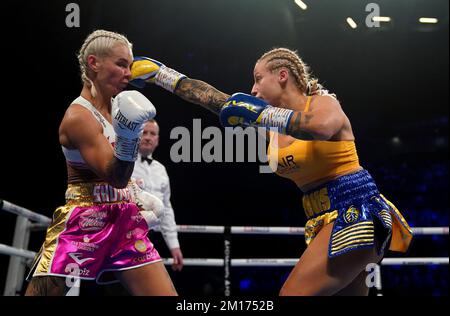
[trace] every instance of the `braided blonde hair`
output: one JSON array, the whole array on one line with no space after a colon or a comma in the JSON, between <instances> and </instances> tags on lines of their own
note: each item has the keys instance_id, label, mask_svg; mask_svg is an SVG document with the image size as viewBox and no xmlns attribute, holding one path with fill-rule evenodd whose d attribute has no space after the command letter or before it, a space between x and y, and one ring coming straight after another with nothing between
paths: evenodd
<instances>
[{"instance_id":1,"label":"braided blonde hair","mask_svg":"<svg viewBox=\"0 0 450 316\"><path fill-rule=\"evenodd\" d=\"M91 91L92 96L95 97L96 95L96 90L94 85L92 81L88 75L89 68L87 59L89 55L96 55L101 57L108 56L111 49L117 43L121 43L132 49L132 45L125 36L118 33L113 32L104 30L96 30L89 35L85 40L78 54L78 58L81 74L81 79L83 83L87 84Z\"/></svg>"},{"instance_id":2,"label":"braided blonde hair","mask_svg":"<svg viewBox=\"0 0 450 316\"><path fill-rule=\"evenodd\" d=\"M329 95L335 98L335 94L330 94L318 81L318 79L311 77L309 68L305 62L300 58L297 52L286 48L275 48L265 53L259 58L257 62L267 60L266 67L272 72L281 68L286 68L294 78L296 87L303 93L307 95Z\"/></svg>"}]
</instances>

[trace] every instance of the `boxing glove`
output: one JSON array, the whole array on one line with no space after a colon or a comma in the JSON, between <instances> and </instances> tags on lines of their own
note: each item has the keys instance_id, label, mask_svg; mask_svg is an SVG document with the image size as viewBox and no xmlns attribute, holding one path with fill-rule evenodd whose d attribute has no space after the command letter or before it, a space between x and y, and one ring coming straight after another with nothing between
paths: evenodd
<instances>
[{"instance_id":1,"label":"boxing glove","mask_svg":"<svg viewBox=\"0 0 450 316\"><path fill-rule=\"evenodd\" d=\"M134 86L139 88L143 88L147 82L156 84L173 93L181 79L185 78L186 76L168 67L156 60L145 57L135 57L133 62L131 66L131 73L132 75L130 83Z\"/></svg>"},{"instance_id":2,"label":"boxing glove","mask_svg":"<svg viewBox=\"0 0 450 316\"><path fill-rule=\"evenodd\" d=\"M144 123L153 118L156 114L156 110L152 103L143 95L137 91L123 91L114 98L112 106L112 124L116 134L116 139L114 149L115 156L120 160L132 162L137 159L137 153L141 134L142 134Z\"/></svg>"},{"instance_id":3,"label":"boxing glove","mask_svg":"<svg viewBox=\"0 0 450 316\"><path fill-rule=\"evenodd\" d=\"M225 127L245 126L262 127L268 129L275 129L277 132L285 134L288 129L291 117L294 111L269 105L266 101L244 93L235 93L228 99L222 108L219 115L221 124Z\"/></svg>"}]
</instances>

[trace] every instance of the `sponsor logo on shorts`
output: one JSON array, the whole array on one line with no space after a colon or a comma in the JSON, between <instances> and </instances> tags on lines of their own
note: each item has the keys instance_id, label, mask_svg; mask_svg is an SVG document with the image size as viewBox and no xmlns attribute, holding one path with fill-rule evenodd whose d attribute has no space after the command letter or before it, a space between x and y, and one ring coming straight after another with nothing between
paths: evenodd
<instances>
[{"instance_id":1,"label":"sponsor logo on shorts","mask_svg":"<svg viewBox=\"0 0 450 316\"><path fill-rule=\"evenodd\" d=\"M128 231L126 235L126 238L129 239L136 238L140 238L145 237L146 233L146 231L140 228L136 228L131 231Z\"/></svg>"},{"instance_id":2,"label":"sponsor logo on shorts","mask_svg":"<svg viewBox=\"0 0 450 316\"><path fill-rule=\"evenodd\" d=\"M98 249L100 247L94 243L91 243L89 237L85 235L83 238L83 242L73 241L69 242L78 249L81 250L92 252Z\"/></svg>"},{"instance_id":3,"label":"sponsor logo on shorts","mask_svg":"<svg viewBox=\"0 0 450 316\"><path fill-rule=\"evenodd\" d=\"M90 276L90 270L85 268L83 268L79 270L79 276L83 276L86 277Z\"/></svg>"},{"instance_id":4,"label":"sponsor logo on shorts","mask_svg":"<svg viewBox=\"0 0 450 316\"><path fill-rule=\"evenodd\" d=\"M79 227L84 231L95 231L103 229L105 227L106 223L105 219L107 218L107 212L103 211L97 211L94 209L89 209L85 211L80 215Z\"/></svg>"},{"instance_id":5,"label":"sponsor logo on shorts","mask_svg":"<svg viewBox=\"0 0 450 316\"><path fill-rule=\"evenodd\" d=\"M83 255L84 254L76 252L78 253L71 253L67 254L79 265L82 265L83 263L88 261L95 260L95 258L82 258Z\"/></svg>"},{"instance_id":6,"label":"sponsor logo on shorts","mask_svg":"<svg viewBox=\"0 0 450 316\"><path fill-rule=\"evenodd\" d=\"M354 222L358 220L359 216L360 213L358 209L357 210L354 206L350 206L347 210L344 215L344 219L346 223L350 223Z\"/></svg>"},{"instance_id":7,"label":"sponsor logo on shorts","mask_svg":"<svg viewBox=\"0 0 450 316\"><path fill-rule=\"evenodd\" d=\"M149 262L149 260L155 259L157 258L153 258L152 252L148 251L145 255L137 257L133 259L133 263L140 263Z\"/></svg>"},{"instance_id":8,"label":"sponsor logo on shorts","mask_svg":"<svg viewBox=\"0 0 450 316\"><path fill-rule=\"evenodd\" d=\"M147 248L147 247L144 241L140 240L137 240L134 245L135 249L142 253L146 252Z\"/></svg>"}]
</instances>

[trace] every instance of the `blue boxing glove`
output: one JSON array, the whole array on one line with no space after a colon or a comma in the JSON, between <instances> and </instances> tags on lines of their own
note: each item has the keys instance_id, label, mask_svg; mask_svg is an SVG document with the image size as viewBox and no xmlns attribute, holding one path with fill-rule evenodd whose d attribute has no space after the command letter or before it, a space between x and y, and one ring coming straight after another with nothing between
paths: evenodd
<instances>
[{"instance_id":1,"label":"blue boxing glove","mask_svg":"<svg viewBox=\"0 0 450 316\"><path fill-rule=\"evenodd\" d=\"M294 111L269 105L266 101L244 93L235 93L228 99L222 108L219 115L221 124L225 127L247 126L260 127L268 129L272 129L274 128L280 133L286 134L287 132L290 120Z\"/></svg>"},{"instance_id":2,"label":"blue boxing glove","mask_svg":"<svg viewBox=\"0 0 450 316\"><path fill-rule=\"evenodd\" d=\"M143 88L146 83L153 83L160 86L169 91L172 92L175 90L180 80L186 77L186 76L166 66L160 62L146 57L135 57L133 62L131 66L131 79L130 84L134 86L139 88Z\"/></svg>"},{"instance_id":3,"label":"blue boxing glove","mask_svg":"<svg viewBox=\"0 0 450 316\"><path fill-rule=\"evenodd\" d=\"M261 113L266 107L270 106L267 102L261 99L242 93L235 93L228 99L222 108L220 115L220 119L221 123L224 127L247 126L251 126L258 122L258 118L260 117Z\"/></svg>"}]
</instances>

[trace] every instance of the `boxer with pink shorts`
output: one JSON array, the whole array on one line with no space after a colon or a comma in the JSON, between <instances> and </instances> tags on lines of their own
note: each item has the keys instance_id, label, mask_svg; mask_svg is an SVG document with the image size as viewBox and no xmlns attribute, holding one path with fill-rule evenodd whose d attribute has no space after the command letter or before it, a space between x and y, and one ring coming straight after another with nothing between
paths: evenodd
<instances>
[{"instance_id":1,"label":"boxer with pink shorts","mask_svg":"<svg viewBox=\"0 0 450 316\"><path fill-rule=\"evenodd\" d=\"M54 214L52 223L48 229L46 239L33 265L33 276L51 275L56 276L76 276L82 279L95 280L99 283L109 283L117 281L111 272L129 269L161 261L159 254L147 236L148 226L135 203L133 203L129 188L117 189L106 183L82 183L78 184L69 184L66 194L66 205L58 208Z\"/></svg>"},{"instance_id":2,"label":"boxer with pink shorts","mask_svg":"<svg viewBox=\"0 0 450 316\"><path fill-rule=\"evenodd\" d=\"M67 164L67 179L66 204L55 211L42 246L35 259L30 273L31 277L25 295L30 296L74 295L80 279L95 280L99 283L108 283L119 281L133 295L173 296L177 294L166 268L154 246L147 237L149 228L163 212L163 203L156 197L140 189L131 177L133 171L144 123L156 115L156 108L142 93L132 90L125 90L131 77L130 67L133 60L132 45L124 35L104 30L96 30L86 38L79 52L78 57L83 85L80 95L69 105L59 127L59 141Z\"/></svg>"}]
</instances>

